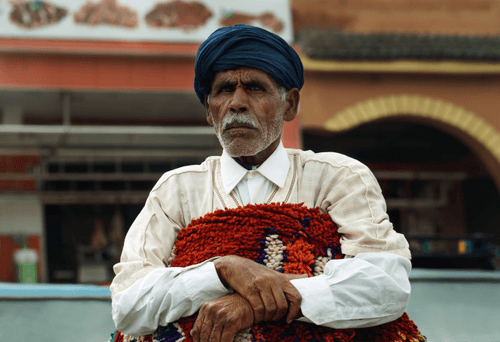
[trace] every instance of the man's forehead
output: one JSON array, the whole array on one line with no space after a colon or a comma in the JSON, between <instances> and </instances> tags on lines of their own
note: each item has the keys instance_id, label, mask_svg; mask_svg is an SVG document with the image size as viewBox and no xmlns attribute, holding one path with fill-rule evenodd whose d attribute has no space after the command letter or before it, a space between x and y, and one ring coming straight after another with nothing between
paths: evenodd
<instances>
[{"instance_id":1,"label":"man's forehead","mask_svg":"<svg viewBox=\"0 0 500 342\"><path fill-rule=\"evenodd\" d=\"M215 75L213 83L214 85L221 82L228 82L226 81L236 82L239 80L243 81L258 80L264 82L268 82L275 83L274 79L266 72L260 69L249 67L240 67L240 68L223 71L217 72Z\"/></svg>"}]
</instances>

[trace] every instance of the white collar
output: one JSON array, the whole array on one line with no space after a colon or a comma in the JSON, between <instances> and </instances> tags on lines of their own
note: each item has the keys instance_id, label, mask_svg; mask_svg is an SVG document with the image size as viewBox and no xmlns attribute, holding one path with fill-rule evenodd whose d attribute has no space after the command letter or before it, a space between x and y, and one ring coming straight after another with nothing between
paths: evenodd
<instances>
[{"instance_id":1,"label":"white collar","mask_svg":"<svg viewBox=\"0 0 500 342\"><path fill-rule=\"evenodd\" d=\"M221 159L221 172L223 184L226 192L228 194L232 191L245 176L249 172L258 172L267 179L281 188L284 186L290 165L287 153L280 140L279 145L269 158L255 170L250 171L238 164L224 149Z\"/></svg>"}]
</instances>

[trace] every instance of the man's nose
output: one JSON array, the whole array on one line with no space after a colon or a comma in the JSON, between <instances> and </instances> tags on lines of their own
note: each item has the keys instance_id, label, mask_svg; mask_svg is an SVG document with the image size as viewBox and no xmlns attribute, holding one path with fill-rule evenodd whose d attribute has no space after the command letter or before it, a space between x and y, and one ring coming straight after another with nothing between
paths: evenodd
<instances>
[{"instance_id":1,"label":"man's nose","mask_svg":"<svg viewBox=\"0 0 500 342\"><path fill-rule=\"evenodd\" d=\"M230 109L231 111L236 113L243 112L247 111L248 107L248 95L244 88L240 87L236 87L232 96L230 104Z\"/></svg>"}]
</instances>

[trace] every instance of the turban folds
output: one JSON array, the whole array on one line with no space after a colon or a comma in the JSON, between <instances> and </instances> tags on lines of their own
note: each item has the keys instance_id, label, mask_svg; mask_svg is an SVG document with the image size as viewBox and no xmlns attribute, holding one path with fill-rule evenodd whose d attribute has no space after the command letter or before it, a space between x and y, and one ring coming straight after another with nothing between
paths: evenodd
<instances>
[{"instance_id":1,"label":"turban folds","mask_svg":"<svg viewBox=\"0 0 500 342\"><path fill-rule=\"evenodd\" d=\"M209 95L211 91L211 84L217 72L235 69L242 67L250 67L259 69L267 73L288 90L294 88L302 89L304 81L304 74L302 62L292 47L279 36L261 28L241 24L222 28L214 32L203 42L198 50L195 65L195 75L194 86L196 93L202 104L204 104L204 95Z\"/></svg>"}]
</instances>

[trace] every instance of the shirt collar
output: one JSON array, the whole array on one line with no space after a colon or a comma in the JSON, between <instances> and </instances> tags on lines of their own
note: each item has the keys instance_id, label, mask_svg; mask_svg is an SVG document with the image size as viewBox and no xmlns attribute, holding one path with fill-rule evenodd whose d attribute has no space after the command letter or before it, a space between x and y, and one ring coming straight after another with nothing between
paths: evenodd
<instances>
[{"instance_id":1,"label":"shirt collar","mask_svg":"<svg viewBox=\"0 0 500 342\"><path fill-rule=\"evenodd\" d=\"M280 144L267 160L262 164L258 168L255 172L258 172L266 178L281 188L284 186L290 165L289 159L285 149L280 140ZM221 159L221 171L222 179L225 191L228 195L233 190L249 171L240 165L224 150Z\"/></svg>"}]
</instances>

